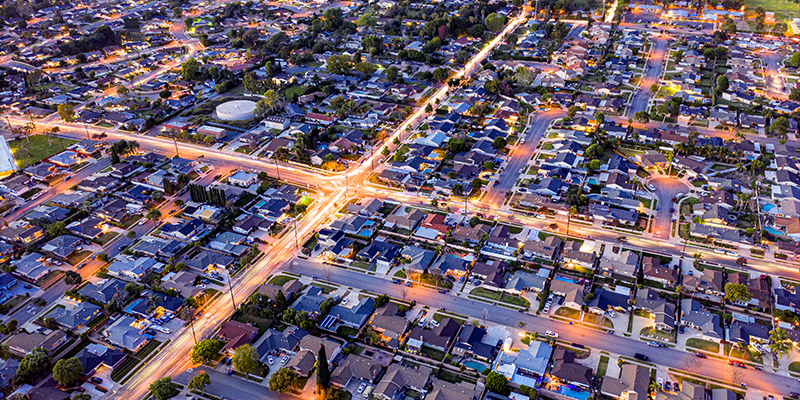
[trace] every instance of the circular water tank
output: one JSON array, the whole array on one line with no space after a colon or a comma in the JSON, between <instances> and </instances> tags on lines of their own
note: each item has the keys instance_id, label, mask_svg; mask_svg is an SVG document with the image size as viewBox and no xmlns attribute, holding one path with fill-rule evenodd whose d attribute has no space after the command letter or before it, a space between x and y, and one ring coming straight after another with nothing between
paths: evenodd
<instances>
[{"instance_id":1,"label":"circular water tank","mask_svg":"<svg viewBox=\"0 0 800 400\"><path fill-rule=\"evenodd\" d=\"M244 120L253 118L256 107L256 103L249 100L234 100L218 105L216 109L217 118L221 120L231 121L238 120Z\"/></svg>"}]
</instances>

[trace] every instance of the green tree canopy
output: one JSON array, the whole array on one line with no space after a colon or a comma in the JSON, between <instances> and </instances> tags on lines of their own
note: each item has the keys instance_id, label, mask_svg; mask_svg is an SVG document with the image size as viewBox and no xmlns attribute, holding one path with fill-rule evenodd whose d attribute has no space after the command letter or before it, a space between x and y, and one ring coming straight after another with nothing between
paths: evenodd
<instances>
[{"instance_id":1,"label":"green tree canopy","mask_svg":"<svg viewBox=\"0 0 800 400\"><path fill-rule=\"evenodd\" d=\"M78 358L74 357L67 359L61 359L56 362L53 368L53 378L61 384L67 387L71 387L80 377L83 370L83 366Z\"/></svg>"},{"instance_id":2,"label":"green tree canopy","mask_svg":"<svg viewBox=\"0 0 800 400\"><path fill-rule=\"evenodd\" d=\"M222 342L215 339L207 339L197 343L191 353L191 361L196 364L203 364L215 357L222 347Z\"/></svg>"},{"instance_id":3,"label":"green tree canopy","mask_svg":"<svg viewBox=\"0 0 800 400\"><path fill-rule=\"evenodd\" d=\"M249 344L245 344L236 348L234 354L232 361L232 364L237 371L245 374L249 374L255 371L259 364L259 355L256 349Z\"/></svg>"},{"instance_id":4,"label":"green tree canopy","mask_svg":"<svg viewBox=\"0 0 800 400\"><path fill-rule=\"evenodd\" d=\"M286 368L280 368L279 370L272 374L269 380L269 389L272 391L276 391L279 393L285 393L289 391L294 385L297 379L297 376L295 372Z\"/></svg>"}]
</instances>

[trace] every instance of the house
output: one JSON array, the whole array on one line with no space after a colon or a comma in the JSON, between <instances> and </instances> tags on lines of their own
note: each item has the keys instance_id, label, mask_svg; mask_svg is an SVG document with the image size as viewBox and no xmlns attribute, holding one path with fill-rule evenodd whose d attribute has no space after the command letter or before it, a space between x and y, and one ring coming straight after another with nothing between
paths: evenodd
<instances>
[{"instance_id":1,"label":"house","mask_svg":"<svg viewBox=\"0 0 800 400\"><path fill-rule=\"evenodd\" d=\"M12 261L12 264L16 267L13 273L22 278L35 282L40 280L49 274L49 271L43 263L45 257L38 253L26 253L23 257L18 260Z\"/></svg>"},{"instance_id":2,"label":"house","mask_svg":"<svg viewBox=\"0 0 800 400\"><path fill-rule=\"evenodd\" d=\"M582 309L584 301L584 286L573 281L558 277L551 281L550 286L550 292L555 295L564 297L564 301L563 305L570 308L578 310Z\"/></svg>"},{"instance_id":3,"label":"house","mask_svg":"<svg viewBox=\"0 0 800 400\"><path fill-rule=\"evenodd\" d=\"M126 308L127 312L143 319L155 316L160 316L167 313L176 314L180 311L184 303L183 299L170 296L161 293L155 292L150 294L147 300L139 299Z\"/></svg>"},{"instance_id":4,"label":"house","mask_svg":"<svg viewBox=\"0 0 800 400\"><path fill-rule=\"evenodd\" d=\"M113 370L121 365L125 361L127 356L124 352L112 349L102 344L96 343L91 343L79 352L76 356L83 367L82 375L88 377L92 376L96 371L102 368L108 368Z\"/></svg>"},{"instance_id":5,"label":"house","mask_svg":"<svg viewBox=\"0 0 800 400\"><path fill-rule=\"evenodd\" d=\"M52 255L57 258L63 260L67 259L70 255L80 248L83 242L79 238L69 235L62 235L49 241L42 246L41 250Z\"/></svg>"},{"instance_id":6,"label":"house","mask_svg":"<svg viewBox=\"0 0 800 400\"><path fill-rule=\"evenodd\" d=\"M432 371L430 367L420 366L416 368L405 367L398 364L393 364L388 367L386 372L380 382L374 387L373 396L379 400L392 400L402 393L409 389L419 393L424 393L431 376Z\"/></svg>"},{"instance_id":7,"label":"house","mask_svg":"<svg viewBox=\"0 0 800 400\"><path fill-rule=\"evenodd\" d=\"M625 250L621 252L617 258L612 258L608 256L601 258L598 268L605 274L608 275L614 274L624 276L624 277L635 278L638 270L639 259L638 254L628 250Z\"/></svg>"},{"instance_id":8,"label":"house","mask_svg":"<svg viewBox=\"0 0 800 400\"><path fill-rule=\"evenodd\" d=\"M89 284L81 288L78 292L81 295L103 304L106 304L113 300L116 296L122 292L127 282L117 279L112 278L98 284Z\"/></svg>"},{"instance_id":9,"label":"house","mask_svg":"<svg viewBox=\"0 0 800 400\"><path fill-rule=\"evenodd\" d=\"M99 227L104 223L103 219L95 217L89 217L80 221L76 221L66 226L69 231L75 235L91 240L97 239L103 232L103 229Z\"/></svg>"},{"instance_id":10,"label":"house","mask_svg":"<svg viewBox=\"0 0 800 400\"><path fill-rule=\"evenodd\" d=\"M619 378L615 378L608 375L604 377L600 392L604 395L620 400L629 399L647 399L650 386L650 369L640 365L630 363L626 363L622 365Z\"/></svg>"},{"instance_id":11,"label":"house","mask_svg":"<svg viewBox=\"0 0 800 400\"><path fill-rule=\"evenodd\" d=\"M674 392L672 393L660 391L656 391L655 400L703 400L707 398L705 385L698 384L687 380L684 380L681 384L680 391Z\"/></svg>"},{"instance_id":12,"label":"house","mask_svg":"<svg viewBox=\"0 0 800 400\"><path fill-rule=\"evenodd\" d=\"M103 333L109 343L120 349L126 350L130 352L135 353L147 344L149 340L146 336L142 335L142 329L140 328L136 319L129 316L122 316L112 323Z\"/></svg>"},{"instance_id":13,"label":"house","mask_svg":"<svg viewBox=\"0 0 800 400\"><path fill-rule=\"evenodd\" d=\"M356 254L356 258L371 263L375 263L380 268L390 268L401 249L396 245L378 240L375 240Z\"/></svg>"},{"instance_id":14,"label":"house","mask_svg":"<svg viewBox=\"0 0 800 400\"><path fill-rule=\"evenodd\" d=\"M327 358L330 365L335 358L342 352L342 347L341 343L328 339L315 336L309 334L302 337L298 345L298 350L306 350L313 351L315 355L319 350L321 346L324 346Z\"/></svg>"},{"instance_id":15,"label":"house","mask_svg":"<svg viewBox=\"0 0 800 400\"><path fill-rule=\"evenodd\" d=\"M467 359L472 357L486 361L490 361L494 359L497 351L496 347L482 342L482 340L487 333L485 328L471 325L468 325L463 327L458 337L453 346L452 351L454 355L463 357Z\"/></svg>"},{"instance_id":16,"label":"house","mask_svg":"<svg viewBox=\"0 0 800 400\"><path fill-rule=\"evenodd\" d=\"M436 257L436 253L432 251L419 247L407 245L400 251L400 256L404 261L404 268L407 274L420 273L426 271Z\"/></svg>"},{"instance_id":17,"label":"house","mask_svg":"<svg viewBox=\"0 0 800 400\"><path fill-rule=\"evenodd\" d=\"M388 302L375 312L370 322L370 326L374 331L379 333L383 341L389 342L393 340L398 341L402 339L409 325L409 321L406 317L398 315L399 309L396 303Z\"/></svg>"},{"instance_id":18,"label":"house","mask_svg":"<svg viewBox=\"0 0 800 400\"><path fill-rule=\"evenodd\" d=\"M598 315L602 315L608 311L609 309L614 310L626 311L629 306L629 297L622 294L608 291L604 289L597 289L595 292L595 296L589 302L587 306L589 311Z\"/></svg>"},{"instance_id":19,"label":"house","mask_svg":"<svg viewBox=\"0 0 800 400\"><path fill-rule=\"evenodd\" d=\"M235 349L242 345L251 343L258 333L258 328L238 321L229 320L223 323L216 335L216 336L227 344L222 348L224 350L232 355Z\"/></svg>"},{"instance_id":20,"label":"house","mask_svg":"<svg viewBox=\"0 0 800 400\"><path fill-rule=\"evenodd\" d=\"M228 254L235 257L240 257L245 254L250 250L250 247L240 243L245 242L246 237L234 232L226 231L219 234L209 242L208 247L215 250Z\"/></svg>"},{"instance_id":21,"label":"house","mask_svg":"<svg viewBox=\"0 0 800 400\"><path fill-rule=\"evenodd\" d=\"M234 258L228 255L209 250L203 250L191 259L185 259L181 260L189 267L202 271L209 272L217 270L226 270L235 260Z\"/></svg>"},{"instance_id":22,"label":"house","mask_svg":"<svg viewBox=\"0 0 800 400\"><path fill-rule=\"evenodd\" d=\"M449 346L451 340L458 331L460 326L457 322L450 318L443 318L439 325L431 329L418 326L414 327L408 336L407 346L409 346L413 349L419 350L423 346L429 347L441 351L446 351Z\"/></svg>"},{"instance_id":23,"label":"house","mask_svg":"<svg viewBox=\"0 0 800 400\"><path fill-rule=\"evenodd\" d=\"M165 265L149 257L140 257L133 260L126 259L120 260L116 260L109 264L106 268L109 275L131 280L136 281L140 280L145 274L152 270L159 270Z\"/></svg>"},{"instance_id":24,"label":"house","mask_svg":"<svg viewBox=\"0 0 800 400\"><path fill-rule=\"evenodd\" d=\"M635 308L642 309L648 311L656 329L663 331L670 332L674 329L676 318L675 313L676 309L675 305L660 298L658 294L655 290L648 288L644 288L637 291L636 296Z\"/></svg>"},{"instance_id":25,"label":"house","mask_svg":"<svg viewBox=\"0 0 800 400\"><path fill-rule=\"evenodd\" d=\"M282 286L267 283L259 287L257 291L260 294L274 300L280 291L286 299L291 299L296 294L300 293L304 285L298 279L293 279L286 282Z\"/></svg>"},{"instance_id":26,"label":"house","mask_svg":"<svg viewBox=\"0 0 800 400\"><path fill-rule=\"evenodd\" d=\"M38 332L29 333L23 330L10 337L6 343L13 354L23 357L38 347L45 349L50 356L54 355L54 351L67 341L67 337L66 333L60 330L53 330L47 334Z\"/></svg>"},{"instance_id":27,"label":"house","mask_svg":"<svg viewBox=\"0 0 800 400\"><path fill-rule=\"evenodd\" d=\"M128 203L120 199L115 199L115 200L105 203L95 210L95 214L99 217L112 222L121 223L129 217L131 211L135 209L134 207L128 207Z\"/></svg>"},{"instance_id":28,"label":"house","mask_svg":"<svg viewBox=\"0 0 800 400\"><path fill-rule=\"evenodd\" d=\"M706 268L700 276L685 276L683 280L683 286L687 291L698 292L704 292L711 295L720 296L724 293L723 280L723 272L707 268Z\"/></svg>"},{"instance_id":29,"label":"house","mask_svg":"<svg viewBox=\"0 0 800 400\"><path fill-rule=\"evenodd\" d=\"M523 248L524 254L526 258L539 258L550 261L554 260L561 250L562 243L561 239L553 235L548 237L543 241L528 240L524 243Z\"/></svg>"},{"instance_id":30,"label":"house","mask_svg":"<svg viewBox=\"0 0 800 400\"><path fill-rule=\"evenodd\" d=\"M518 353L512 352L501 352L495 367L496 372L501 373L512 382L520 385L524 385L536 388L546 374L546 370L550 361L553 349L547 342L537 341L531 341L527 349L522 349Z\"/></svg>"},{"instance_id":31,"label":"house","mask_svg":"<svg viewBox=\"0 0 800 400\"><path fill-rule=\"evenodd\" d=\"M319 305L328 297L322 295L322 288L315 286L310 286L305 294L298 298L292 306L292 308L299 312L301 311L305 311L312 315L319 313Z\"/></svg>"},{"instance_id":32,"label":"house","mask_svg":"<svg viewBox=\"0 0 800 400\"><path fill-rule=\"evenodd\" d=\"M594 377L593 369L575 362L576 353L561 347L554 349L552 366L548 375L551 381L572 385L587 390L593 385Z\"/></svg>"},{"instance_id":33,"label":"house","mask_svg":"<svg viewBox=\"0 0 800 400\"><path fill-rule=\"evenodd\" d=\"M340 324L356 329L360 329L370 316L374 310L374 300L370 297L365 297L356 304L348 308L340 304L335 305L331 308L329 313L320 324L321 329L329 329Z\"/></svg>"},{"instance_id":34,"label":"house","mask_svg":"<svg viewBox=\"0 0 800 400\"><path fill-rule=\"evenodd\" d=\"M684 298L681 303L681 317L680 321L682 325L691 327L700 331L703 339L718 342L724 340L724 333L721 327L719 315L709 312L703 308L699 302L689 298Z\"/></svg>"},{"instance_id":35,"label":"house","mask_svg":"<svg viewBox=\"0 0 800 400\"><path fill-rule=\"evenodd\" d=\"M316 363L316 352L309 350L301 350L295 354L293 358L284 367L295 372L298 376L306 378L310 375Z\"/></svg>"},{"instance_id":36,"label":"house","mask_svg":"<svg viewBox=\"0 0 800 400\"><path fill-rule=\"evenodd\" d=\"M515 272L502 290L509 293L519 295L526 291L540 292L544 289L546 281L550 271L542 267L536 275L520 271Z\"/></svg>"},{"instance_id":37,"label":"house","mask_svg":"<svg viewBox=\"0 0 800 400\"><path fill-rule=\"evenodd\" d=\"M369 358L351 354L337 367L331 373L330 381L333 387L341 389L346 386L353 380L372 383L378 376L383 366Z\"/></svg>"},{"instance_id":38,"label":"house","mask_svg":"<svg viewBox=\"0 0 800 400\"><path fill-rule=\"evenodd\" d=\"M258 175L254 173L247 172L240 170L228 177L228 183L239 186L244 187L248 187L254 184L258 181Z\"/></svg>"},{"instance_id":39,"label":"house","mask_svg":"<svg viewBox=\"0 0 800 400\"><path fill-rule=\"evenodd\" d=\"M565 246L564 254L563 255L564 267L571 269L579 267L585 270L594 271L596 262L598 258L595 252L591 253L581 251L581 243L576 241L570 241Z\"/></svg>"},{"instance_id":40,"label":"house","mask_svg":"<svg viewBox=\"0 0 800 400\"><path fill-rule=\"evenodd\" d=\"M77 330L90 322L101 312L101 308L98 306L88 302L82 302L68 310L64 308L58 308L49 314L48 317L52 317L56 323L68 330L73 331Z\"/></svg>"},{"instance_id":41,"label":"house","mask_svg":"<svg viewBox=\"0 0 800 400\"><path fill-rule=\"evenodd\" d=\"M642 259L642 263L643 275L646 279L658 282L667 287L676 287L679 282L679 272L675 269L669 267L669 265L663 266L661 264L661 259L657 257L643 256Z\"/></svg>"},{"instance_id":42,"label":"house","mask_svg":"<svg viewBox=\"0 0 800 400\"><path fill-rule=\"evenodd\" d=\"M728 341L742 344L746 346L758 343L769 343L770 334L769 333L772 329L772 327L753 322L734 320L730 325L727 332Z\"/></svg>"},{"instance_id":43,"label":"house","mask_svg":"<svg viewBox=\"0 0 800 400\"><path fill-rule=\"evenodd\" d=\"M387 216L384 227L389 229L396 228L411 232L413 232L416 228L426 216L426 214L418 209L414 209L410 212L399 216L397 213Z\"/></svg>"},{"instance_id":44,"label":"house","mask_svg":"<svg viewBox=\"0 0 800 400\"><path fill-rule=\"evenodd\" d=\"M262 363L267 361L267 355L273 353L286 352L290 352L295 350L303 338L310 333L296 326L291 326L286 328L283 332L272 329L266 331L253 346L261 356Z\"/></svg>"},{"instance_id":45,"label":"house","mask_svg":"<svg viewBox=\"0 0 800 400\"><path fill-rule=\"evenodd\" d=\"M442 256L430 267L434 270L438 271L441 275L462 276L466 275L471 262L464 259L460 256L452 254Z\"/></svg>"},{"instance_id":46,"label":"house","mask_svg":"<svg viewBox=\"0 0 800 400\"><path fill-rule=\"evenodd\" d=\"M162 278L161 287L165 289L172 289L179 293L181 297L186 298L196 297L204 292L202 288L194 285L199 276L193 272L182 270L184 271L171 272Z\"/></svg>"}]
</instances>

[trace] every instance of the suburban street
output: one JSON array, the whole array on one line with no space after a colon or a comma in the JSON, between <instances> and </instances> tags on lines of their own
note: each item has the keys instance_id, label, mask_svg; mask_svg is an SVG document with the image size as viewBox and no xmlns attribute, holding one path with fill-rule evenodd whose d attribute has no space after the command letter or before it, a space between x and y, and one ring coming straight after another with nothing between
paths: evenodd
<instances>
[{"instance_id":1,"label":"suburban street","mask_svg":"<svg viewBox=\"0 0 800 400\"><path fill-rule=\"evenodd\" d=\"M628 113L628 118L632 118L635 113L639 111L646 111L648 106L649 101L653 93L650 90L651 85L657 83L660 76L664 61L669 40L655 35L650 38L653 43L653 47L649 54L649 58L645 67L645 71L638 85L638 89L634 95Z\"/></svg>"}]
</instances>

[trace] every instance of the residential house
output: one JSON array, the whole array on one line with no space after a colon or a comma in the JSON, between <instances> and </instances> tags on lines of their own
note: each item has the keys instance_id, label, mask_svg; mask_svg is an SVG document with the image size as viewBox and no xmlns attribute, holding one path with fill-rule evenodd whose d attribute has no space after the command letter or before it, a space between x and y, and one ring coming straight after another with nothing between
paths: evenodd
<instances>
[{"instance_id":1,"label":"residential house","mask_svg":"<svg viewBox=\"0 0 800 400\"><path fill-rule=\"evenodd\" d=\"M471 325L465 325L462 329L458 337L453 346L453 354L467 359L474 358L486 361L492 361L496 354L497 350L494 345L490 345L482 342L483 339L487 332L485 328Z\"/></svg>"},{"instance_id":2,"label":"residential house","mask_svg":"<svg viewBox=\"0 0 800 400\"><path fill-rule=\"evenodd\" d=\"M356 329L360 329L374 311L374 299L370 297L364 297L354 305L348 308L340 304L335 305L331 308L329 313L320 324L321 329L330 329L341 324Z\"/></svg>"},{"instance_id":3,"label":"residential house","mask_svg":"<svg viewBox=\"0 0 800 400\"><path fill-rule=\"evenodd\" d=\"M235 349L242 345L251 343L258 333L258 328L238 321L229 320L223 323L216 335L220 339L226 343L222 349L232 355Z\"/></svg>"},{"instance_id":4,"label":"residential house","mask_svg":"<svg viewBox=\"0 0 800 400\"><path fill-rule=\"evenodd\" d=\"M718 342L724 340L724 333L720 324L720 320L719 315L709 312L697 301L690 298L682 299L681 306L681 317L680 321L682 325L691 327L700 331L703 339Z\"/></svg>"},{"instance_id":5,"label":"residential house","mask_svg":"<svg viewBox=\"0 0 800 400\"><path fill-rule=\"evenodd\" d=\"M627 311L629 307L629 296L603 289L595 289L595 295L589 302L587 306L589 311L598 315L602 315L609 310Z\"/></svg>"},{"instance_id":6,"label":"residential house","mask_svg":"<svg viewBox=\"0 0 800 400\"><path fill-rule=\"evenodd\" d=\"M23 357L36 348L40 347L44 349L52 356L57 349L68 340L66 333L60 330L53 330L46 334L38 332L29 333L24 330L12 335L6 342L11 352L19 357Z\"/></svg>"},{"instance_id":7,"label":"residential house","mask_svg":"<svg viewBox=\"0 0 800 400\"><path fill-rule=\"evenodd\" d=\"M140 328L136 319L129 316L123 315L109 326L103 333L109 343L118 348L126 350L130 352L135 353L147 344L149 340L146 336L142 335L142 329Z\"/></svg>"},{"instance_id":8,"label":"residential house","mask_svg":"<svg viewBox=\"0 0 800 400\"><path fill-rule=\"evenodd\" d=\"M594 374L592 368L579 364L575 360L576 354L562 347L558 347L553 352L553 359L552 366L548 374L551 381L558 382L564 384L573 385L582 389L587 390L592 387L594 380Z\"/></svg>"},{"instance_id":9,"label":"residential house","mask_svg":"<svg viewBox=\"0 0 800 400\"><path fill-rule=\"evenodd\" d=\"M399 342L404 336L405 331L409 328L409 320L404 316L399 315L399 308L396 303L388 302L375 312L370 322L370 327L381 335L381 339L388 343ZM393 348L399 347L397 345L393 346L389 346Z\"/></svg>"},{"instance_id":10,"label":"residential house","mask_svg":"<svg viewBox=\"0 0 800 400\"><path fill-rule=\"evenodd\" d=\"M443 319L440 322L439 326L429 329L419 326L414 327L408 336L407 347L417 351L423 346L432 348L441 351L446 351L449 347L451 340L459 330L460 326L456 321L448 317Z\"/></svg>"},{"instance_id":11,"label":"residential house","mask_svg":"<svg viewBox=\"0 0 800 400\"><path fill-rule=\"evenodd\" d=\"M75 331L89 323L101 312L101 308L98 306L88 302L82 302L69 309L62 308L58 308L51 312L47 317L52 317L57 324L66 329L71 331Z\"/></svg>"},{"instance_id":12,"label":"residential house","mask_svg":"<svg viewBox=\"0 0 800 400\"><path fill-rule=\"evenodd\" d=\"M631 399L629 400L643 399L647 399L650 389L650 369L641 365L630 363L626 363L622 365L619 378L616 378L608 375L604 377L600 392L604 395L620 400Z\"/></svg>"},{"instance_id":13,"label":"residential house","mask_svg":"<svg viewBox=\"0 0 800 400\"><path fill-rule=\"evenodd\" d=\"M341 389L348 385L353 380L372 383L378 376L383 366L372 359L357 355L351 354L338 366L332 371L330 380L333 387Z\"/></svg>"},{"instance_id":14,"label":"residential house","mask_svg":"<svg viewBox=\"0 0 800 400\"><path fill-rule=\"evenodd\" d=\"M430 379L432 371L430 367L420 366L415 368L405 367L398 364L393 364L388 367L386 372L381 380L375 387L372 395L379 400L393 400L402 394L408 389L412 390L418 393L427 393L426 388ZM439 399L439 397L432 397L433 400Z\"/></svg>"}]
</instances>

